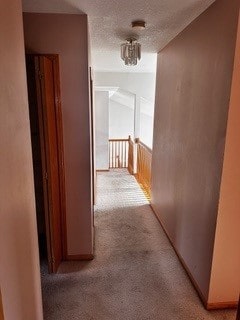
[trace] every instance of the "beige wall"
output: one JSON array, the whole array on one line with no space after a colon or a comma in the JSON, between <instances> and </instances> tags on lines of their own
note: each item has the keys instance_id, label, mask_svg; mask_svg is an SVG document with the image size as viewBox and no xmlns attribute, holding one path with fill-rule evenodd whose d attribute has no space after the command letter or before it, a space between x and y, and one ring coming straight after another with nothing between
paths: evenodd
<instances>
[{"instance_id":1,"label":"beige wall","mask_svg":"<svg viewBox=\"0 0 240 320\"><path fill-rule=\"evenodd\" d=\"M42 314L39 262L37 238L36 217L34 198L34 192L31 151L30 130L28 108L23 33L21 0L12 0L10 4L8 0L1 0L0 5L0 59L1 63L0 82L1 93L0 98L0 160L1 174L0 193L1 197L0 202L0 282L5 320L24 320L28 319L41 320Z\"/></svg>"},{"instance_id":2,"label":"beige wall","mask_svg":"<svg viewBox=\"0 0 240 320\"><path fill-rule=\"evenodd\" d=\"M218 0L200 16L158 54L156 101L153 150L152 177L152 204L174 245L182 258L195 281L205 301L208 299L209 285L220 187L226 129L236 37L239 1Z\"/></svg>"},{"instance_id":3,"label":"beige wall","mask_svg":"<svg viewBox=\"0 0 240 320\"><path fill-rule=\"evenodd\" d=\"M222 179L216 232L210 289L209 302L221 301L238 301L240 289L240 22L238 28L238 34L235 58L231 96L228 118L226 141Z\"/></svg>"},{"instance_id":4,"label":"beige wall","mask_svg":"<svg viewBox=\"0 0 240 320\"><path fill-rule=\"evenodd\" d=\"M87 19L87 15L57 14L46 14L24 13L24 28L25 40L27 52L59 54L60 58L60 71L63 125L66 189L67 221L68 255L88 254L92 254L93 250L92 235L92 218L91 195L90 130L89 107L88 60L88 40Z\"/></svg>"}]
</instances>

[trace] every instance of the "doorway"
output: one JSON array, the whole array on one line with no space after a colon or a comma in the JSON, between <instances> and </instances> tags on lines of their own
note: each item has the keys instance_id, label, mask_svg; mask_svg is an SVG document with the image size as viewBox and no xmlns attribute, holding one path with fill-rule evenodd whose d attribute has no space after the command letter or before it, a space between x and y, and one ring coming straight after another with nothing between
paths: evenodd
<instances>
[{"instance_id":1,"label":"doorway","mask_svg":"<svg viewBox=\"0 0 240 320\"><path fill-rule=\"evenodd\" d=\"M61 261L65 259L66 253L66 233L65 210L65 193L64 172L63 149L62 124L60 90L59 71L59 60L58 55L26 55L27 82L28 86L29 109L31 133L35 193L39 248L40 260L47 260L49 273L56 273Z\"/></svg>"}]
</instances>

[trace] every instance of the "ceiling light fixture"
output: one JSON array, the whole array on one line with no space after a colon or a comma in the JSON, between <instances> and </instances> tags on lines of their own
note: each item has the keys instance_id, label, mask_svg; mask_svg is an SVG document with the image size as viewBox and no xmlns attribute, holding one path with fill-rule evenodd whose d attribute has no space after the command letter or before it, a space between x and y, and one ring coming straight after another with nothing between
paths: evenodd
<instances>
[{"instance_id":1,"label":"ceiling light fixture","mask_svg":"<svg viewBox=\"0 0 240 320\"><path fill-rule=\"evenodd\" d=\"M141 46L137 41L135 38L128 38L127 40L126 38L126 43L122 44L121 47L121 57L125 64L125 65L129 66L133 66L137 65L138 60L142 59L141 58Z\"/></svg>"},{"instance_id":2,"label":"ceiling light fixture","mask_svg":"<svg viewBox=\"0 0 240 320\"><path fill-rule=\"evenodd\" d=\"M146 25L145 21L139 20L135 20L137 21L133 21L132 24L132 28L135 30L140 31L145 29Z\"/></svg>"}]
</instances>

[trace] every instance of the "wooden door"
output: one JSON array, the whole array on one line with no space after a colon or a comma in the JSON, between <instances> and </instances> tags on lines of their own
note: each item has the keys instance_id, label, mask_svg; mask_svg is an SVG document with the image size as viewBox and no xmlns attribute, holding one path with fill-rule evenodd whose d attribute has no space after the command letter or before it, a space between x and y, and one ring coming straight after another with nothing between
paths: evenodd
<instances>
[{"instance_id":1,"label":"wooden door","mask_svg":"<svg viewBox=\"0 0 240 320\"><path fill-rule=\"evenodd\" d=\"M64 221L64 208L63 201L64 193L63 189L64 185L63 176L63 161L62 138L62 129L60 103L59 88L58 63L58 57L55 55L41 56L34 56L35 68L35 74L37 93L37 97L41 151L43 179L44 199L44 206L46 226L47 244L49 272L56 272L63 257Z\"/></svg>"}]
</instances>

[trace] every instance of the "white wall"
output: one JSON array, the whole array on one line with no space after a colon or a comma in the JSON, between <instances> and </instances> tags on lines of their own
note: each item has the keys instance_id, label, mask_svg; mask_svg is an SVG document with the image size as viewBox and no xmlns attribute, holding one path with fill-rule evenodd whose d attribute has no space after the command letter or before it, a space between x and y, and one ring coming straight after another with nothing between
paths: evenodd
<instances>
[{"instance_id":1,"label":"white wall","mask_svg":"<svg viewBox=\"0 0 240 320\"><path fill-rule=\"evenodd\" d=\"M117 87L128 92L135 94L148 100L154 102L155 98L155 83L156 73L127 73L121 72L123 73L117 72L94 72L94 78L95 86L110 87Z\"/></svg>"},{"instance_id":2,"label":"white wall","mask_svg":"<svg viewBox=\"0 0 240 320\"><path fill-rule=\"evenodd\" d=\"M155 87L156 75L154 72L150 73L116 72L94 72L94 78L95 86L105 88L114 87L116 91L114 95L110 99L110 110L112 115L110 119L110 137L116 137L125 136L128 134L141 140L151 148L152 146L153 121L155 94ZM130 100L129 96L134 97L135 101L133 104L125 100ZM114 119L114 115L120 119L120 122ZM133 123L133 130L130 122L131 120ZM133 107L133 112L128 109ZM114 126L118 125L114 130ZM121 103L122 107L119 107Z\"/></svg>"},{"instance_id":3,"label":"white wall","mask_svg":"<svg viewBox=\"0 0 240 320\"><path fill-rule=\"evenodd\" d=\"M152 149L153 131L154 110L154 104L151 102L145 99L141 98L140 101L140 131L139 136L140 140L150 148Z\"/></svg>"},{"instance_id":4,"label":"white wall","mask_svg":"<svg viewBox=\"0 0 240 320\"><path fill-rule=\"evenodd\" d=\"M109 129L109 91L95 91L95 148L95 154L96 166L96 170L105 170L109 169L108 156L108 151Z\"/></svg>"},{"instance_id":5,"label":"white wall","mask_svg":"<svg viewBox=\"0 0 240 320\"><path fill-rule=\"evenodd\" d=\"M133 138L134 132L134 95L132 94L117 91L111 96L109 106L109 137L117 139L123 138L127 138L130 134Z\"/></svg>"},{"instance_id":6,"label":"white wall","mask_svg":"<svg viewBox=\"0 0 240 320\"><path fill-rule=\"evenodd\" d=\"M121 90L113 91L109 90L109 92L99 88L95 89L94 102L95 126L95 152L96 170L109 170L109 139L112 138L113 139L128 138L129 135L134 136L134 117L135 95Z\"/></svg>"},{"instance_id":7,"label":"white wall","mask_svg":"<svg viewBox=\"0 0 240 320\"><path fill-rule=\"evenodd\" d=\"M124 65L124 63L120 57L120 48L117 50L103 50L101 47L101 50L92 50L92 60L95 71L104 72L114 72L137 73L143 73L143 72L147 73L156 72L156 68L157 54L149 52L142 52L141 59L136 66L131 66L131 67Z\"/></svg>"}]
</instances>

